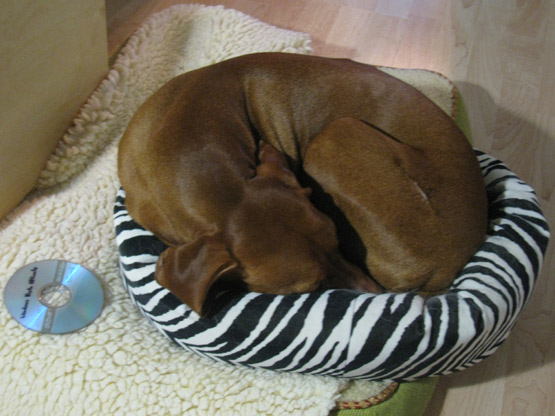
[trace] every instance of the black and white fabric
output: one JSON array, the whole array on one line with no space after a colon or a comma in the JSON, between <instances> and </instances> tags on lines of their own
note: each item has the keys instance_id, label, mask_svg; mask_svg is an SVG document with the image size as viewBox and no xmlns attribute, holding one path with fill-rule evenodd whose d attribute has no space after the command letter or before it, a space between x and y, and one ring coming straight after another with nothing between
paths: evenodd
<instances>
[{"instance_id":1,"label":"black and white fabric","mask_svg":"<svg viewBox=\"0 0 555 416\"><path fill-rule=\"evenodd\" d=\"M477 152L487 189L489 205L489 229L485 242L460 273L447 293L426 300L413 293L379 295L342 290L284 296L254 293L224 292L218 301L219 308L210 318L201 319L153 279L156 260L165 247L158 239L135 223L126 211L124 190L120 190L117 195L114 215L122 276L131 298L150 321L163 334L185 349L216 360L238 365L283 371L373 380L411 380L434 375L443 375L470 367L494 352L507 337L533 291L549 238L549 231L534 191L498 160L481 152Z\"/></svg>"}]
</instances>

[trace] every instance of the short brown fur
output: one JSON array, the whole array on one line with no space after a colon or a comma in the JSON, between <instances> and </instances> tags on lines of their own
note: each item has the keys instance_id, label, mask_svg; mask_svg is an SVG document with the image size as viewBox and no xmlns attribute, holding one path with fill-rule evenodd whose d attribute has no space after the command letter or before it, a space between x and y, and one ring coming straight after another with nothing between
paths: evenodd
<instances>
[{"instance_id":1,"label":"short brown fur","mask_svg":"<svg viewBox=\"0 0 555 416\"><path fill-rule=\"evenodd\" d=\"M119 146L119 175L127 196L127 208L134 219L170 245L157 262L156 279L202 316L209 288L219 279L241 279L250 290L280 294L304 292L321 287L341 287L378 292L382 290L360 269L365 267L386 290L419 290L427 294L445 289L485 237L487 209L483 181L471 146L451 119L417 90L373 67L351 61L290 54L268 53L239 57L176 77L154 94L134 115ZM350 262L340 253L335 224L311 204L308 190L296 181L303 168L313 181L319 184L355 229L364 247L365 255Z\"/></svg>"}]
</instances>

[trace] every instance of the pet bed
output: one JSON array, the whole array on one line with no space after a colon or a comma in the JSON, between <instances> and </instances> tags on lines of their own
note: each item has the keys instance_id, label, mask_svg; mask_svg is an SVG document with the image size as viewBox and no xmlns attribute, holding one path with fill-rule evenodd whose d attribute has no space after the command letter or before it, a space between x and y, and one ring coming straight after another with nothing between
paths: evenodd
<instances>
[{"instance_id":1,"label":"pet bed","mask_svg":"<svg viewBox=\"0 0 555 416\"><path fill-rule=\"evenodd\" d=\"M148 319L165 335L185 349L216 360L232 364L280 371L372 380L410 380L447 374L467 368L494 352L508 335L532 292L547 242L548 230L533 190L498 160L484 153L476 151L486 186L489 206L489 228L486 240L456 278L449 291L444 294L426 299L414 293L376 295L345 290L335 290L283 296L255 293L226 292L216 301L221 307L209 318L201 319L153 279L157 257L166 248L158 239L135 223L125 210L125 192L120 189L116 200L115 219L122 274L131 297Z\"/></svg>"}]
</instances>

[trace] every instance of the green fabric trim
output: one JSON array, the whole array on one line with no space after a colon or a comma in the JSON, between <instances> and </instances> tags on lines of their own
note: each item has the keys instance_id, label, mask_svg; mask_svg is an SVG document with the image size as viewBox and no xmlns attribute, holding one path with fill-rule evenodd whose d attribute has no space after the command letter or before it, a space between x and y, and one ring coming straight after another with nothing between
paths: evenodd
<instances>
[{"instance_id":1,"label":"green fabric trim","mask_svg":"<svg viewBox=\"0 0 555 416\"><path fill-rule=\"evenodd\" d=\"M422 416L426 410L429 402L435 390L439 377L432 377L424 379L410 382L400 383L398 390L382 403L365 409L352 409L336 411L331 411L330 416Z\"/></svg>"},{"instance_id":2,"label":"green fabric trim","mask_svg":"<svg viewBox=\"0 0 555 416\"><path fill-rule=\"evenodd\" d=\"M461 94L458 89L454 86L454 93L456 100L457 106L455 110L455 114L454 119L456 123L463 132L471 144L473 144L473 139L467 109Z\"/></svg>"}]
</instances>

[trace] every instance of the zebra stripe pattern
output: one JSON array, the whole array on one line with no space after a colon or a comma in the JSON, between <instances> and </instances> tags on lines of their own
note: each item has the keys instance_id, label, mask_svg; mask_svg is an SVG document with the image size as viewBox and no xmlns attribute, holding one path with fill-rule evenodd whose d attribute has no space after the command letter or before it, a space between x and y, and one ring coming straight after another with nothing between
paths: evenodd
<instances>
[{"instance_id":1,"label":"zebra stripe pattern","mask_svg":"<svg viewBox=\"0 0 555 416\"><path fill-rule=\"evenodd\" d=\"M493 353L507 337L532 293L543 259L549 238L549 230L534 191L498 160L484 153L477 151L487 190L489 205L489 228L485 242L460 273L447 293L426 300L413 293L375 295L345 290L334 290L285 296L227 291L218 295L218 310L209 318L201 319L153 279L156 260L165 247L157 238L134 222L125 209L125 192L121 190L117 193L114 216L123 282L135 304L159 331L185 349L212 359L233 364L281 371L373 380L411 380L431 376L443 375L468 368Z\"/></svg>"}]
</instances>

